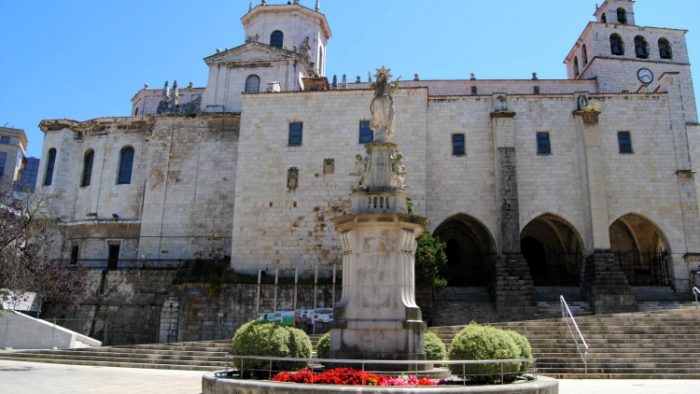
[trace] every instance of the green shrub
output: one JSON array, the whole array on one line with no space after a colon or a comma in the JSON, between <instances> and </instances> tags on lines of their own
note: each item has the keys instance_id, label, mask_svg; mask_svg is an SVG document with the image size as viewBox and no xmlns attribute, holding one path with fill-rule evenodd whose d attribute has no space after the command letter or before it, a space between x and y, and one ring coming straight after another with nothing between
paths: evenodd
<instances>
[{"instance_id":1,"label":"green shrub","mask_svg":"<svg viewBox=\"0 0 700 394\"><path fill-rule=\"evenodd\" d=\"M520 358L521 351L511 336L503 330L492 327L471 323L461 330L454 336L448 355L450 360L491 360ZM463 371L468 375L477 375L468 377L476 382L492 382L499 381L503 372L507 380L512 380L521 369L521 363L508 363L506 364L468 364L464 367L459 364L449 365L452 374L462 375Z\"/></svg>"},{"instance_id":2,"label":"green shrub","mask_svg":"<svg viewBox=\"0 0 700 394\"><path fill-rule=\"evenodd\" d=\"M317 354L317 358L328 358L330 351L330 338L331 334L330 331L322 336L318 341L316 346Z\"/></svg>"},{"instance_id":3,"label":"green shrub","mask_svg":"<svg viewBox=\"0 0 700 394\"><path fill-rule=\"evenodd\" d=\"M236 332L232 341L232 354L238 355L307 358L311 357L312 346L308 335L301 330L295 328L284 326L278 323L263 321L251 321L241 326ZM234 358L234 364L238 369L249 370L261 369L268 370L270 361L256 360L243 360ZM304 368L308 363L275 361L271 364L273 369L278 371Z\"/></svg>"},{"instance_id":4,"label":"green shrub","mask_svg":"<svg viewBox=\"0 0 700 394\"><path fill-rule=\"evenodd\" d=\"M446 353L446 347L438 336L432 332L426 331L424 337L424 347L426 355L427 360L444 360Z\"/></svg>"},{"instance_id":5,"label":"green shrub","mask_svg":"<svg viewBox=\"0 0 700 394\"><path fill-rule=\"evenodd\" d=\"M514 331L510 330L505 330L506 333L510 335L520 350L520 354L519 358L523 358L528 359L532 358L532 349L528 339L524 336ZM530 363L524 361L521 366L520 371L522 373L526 372L529 367Z\"/></svg>"}]
</instances>

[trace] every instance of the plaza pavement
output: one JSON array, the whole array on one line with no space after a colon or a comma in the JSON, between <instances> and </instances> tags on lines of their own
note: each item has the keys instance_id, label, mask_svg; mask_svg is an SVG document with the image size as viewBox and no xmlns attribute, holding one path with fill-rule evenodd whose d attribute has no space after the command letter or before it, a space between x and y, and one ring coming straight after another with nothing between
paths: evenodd
<instances>
[{"instance_id":1,"label":"plaza pavement","mask_svg":"<svg viewBox=\"0 0 700 394\"><path fill-rule=\"evenodd\" d=\"M201 392L201 380L202 372L81 366L0 360L0 394L54 394L114 393L125 394L135 393L144 394L197 394ZM694 394L700 392L700 380L560 380L560 394Z\"/></svg>"}]
</instances>

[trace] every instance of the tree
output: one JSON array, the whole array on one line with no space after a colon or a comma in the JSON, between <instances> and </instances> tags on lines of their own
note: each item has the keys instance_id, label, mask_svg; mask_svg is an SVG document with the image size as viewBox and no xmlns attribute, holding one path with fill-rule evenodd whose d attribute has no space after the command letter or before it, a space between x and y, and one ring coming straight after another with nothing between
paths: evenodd
<instances>
[{"instance_id":1,"label":"tree","mask_svg":"<svg viewBox=\"0 0 700 394\"><path fill-rule=\"evenodd\" d=\"M48 219L47 198L43 193L12 193L11 188L0 187L0 298L6 300L10 297L16 297L28 292L35 292L41 301L56 301L74 306L78 304L87 287L85 269L64 266L60 259L60 254L55 251L60 250L61 234L60 227L55 219Z\"/></svg>"},{"instance_id":2,"label":"tree","mask_svg":"<svg viewBox=\"0 0 700 394\"><path fill-rule=\"evenodd\" d=\"M440 270L447 262L447 257L445 253L446 244L436 236L426 230L418 239L418 244L415 255L415 265L416 283L431 286L438 289L446 286L447 282L440 274Z\"/></svg>"}]
</instances>

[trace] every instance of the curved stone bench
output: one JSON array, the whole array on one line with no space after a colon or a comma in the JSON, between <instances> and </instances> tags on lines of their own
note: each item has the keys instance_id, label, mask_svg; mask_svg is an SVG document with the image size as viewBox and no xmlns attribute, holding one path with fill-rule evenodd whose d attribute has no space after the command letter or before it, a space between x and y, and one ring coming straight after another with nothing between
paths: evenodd
<instances>
[{"instance_id":1,"label":"curved stone bench","mask_svg":"<svg viewBox=\"0 0 700 394\"><path fill-rule=\"evenodd\" d=\"M470 393L507 394L558 394L558 381L551 378L540 376L536 380L499 385L463 386L453 385L414 387L386 386L349 386L310 384L284 383L254 380L243 380L217 377L213 374L204 374L202 381L202 394L291 394L314 393L389 393L393 394L402 393Z\"/></svg>"}]
</instances>

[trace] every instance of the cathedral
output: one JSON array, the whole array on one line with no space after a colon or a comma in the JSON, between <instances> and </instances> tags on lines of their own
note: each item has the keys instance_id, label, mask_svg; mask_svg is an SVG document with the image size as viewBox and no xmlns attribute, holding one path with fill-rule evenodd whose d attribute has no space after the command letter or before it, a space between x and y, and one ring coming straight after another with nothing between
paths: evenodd
<instances>
[{"instance_id":1,"label":"cathedral","mask_svg":"<svg viewBox=\"0 0 700 394\"><path fill-rule=\"evenodd\" d=\"M448 263L443 272L450 286L486 288L499 313L530 310L537 302L537 287L577 287L597 313L637 310L634 287L661 287L688 294L700 264L700 219L696 176L699 128L684 29L637 26L632 0L605 0L565 56L567 79L478 80L402 80L394 92L396 141L402 153L409 206L415 214L429 218L428 230L445 240ZM374 93L371 82L326 75L326 49L332 38L329 22L317 3L312 9L297 0L283 4L253 4L241 19L246 39L234 48L219 50L204 59L209 71L206 87L167 85L160 89L143 88L134 95L130 115L85 120L45 119L40 126L45 135L36 189L52 196L50 211L63 229L60 254L66 263L109 269L147 265L172 266L186 260L227 260L233 270L250 273L292 270L301 274L335 269L343 261L343 247L331 220L350 211L350 193L362 172L357 158L374 139L369 109Z\"/></svg>"}]
</instances>

